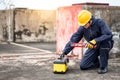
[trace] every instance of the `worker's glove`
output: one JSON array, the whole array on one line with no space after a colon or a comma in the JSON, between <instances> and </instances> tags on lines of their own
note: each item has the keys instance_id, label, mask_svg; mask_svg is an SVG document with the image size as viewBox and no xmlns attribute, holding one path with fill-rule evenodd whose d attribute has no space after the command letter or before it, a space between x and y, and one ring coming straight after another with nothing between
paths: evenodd
<instances>
[{"instance_id":1,"label":"worker's glove","mask_svg":"<svg viewBox=\"0 0 120 80\"><path fill-rule=\"evenodd\" d=\"M60 59L63 59L64 58L66 54L64 52L60 55Z\"/></svg>"},{"instance_id":2,"label":"worker's glove","mask_svg":"<svg viewBox=\"0 0 120 80\"><path fill-rule=\"evenodd\" d=\"M89 48L93 49L91 48L95 48L96 42L95 40L92 40L88 42L85 46L85 47Z\"/></svg>"}]
</instances>

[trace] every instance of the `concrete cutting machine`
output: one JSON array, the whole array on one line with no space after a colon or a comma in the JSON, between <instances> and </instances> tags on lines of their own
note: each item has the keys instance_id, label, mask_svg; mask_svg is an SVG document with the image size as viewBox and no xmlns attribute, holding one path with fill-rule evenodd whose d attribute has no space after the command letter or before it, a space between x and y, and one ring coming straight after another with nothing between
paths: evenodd
<instances>
[{"instance_id":1,"label":"concrete cutting machine","mask_svg":"<svg viewBox=\"0 0 120 80\"><path fill-rule=\"evenodd\" d=\"M54 60L53 65L53 72L56 73L66 73L66 72L68 68L67 63L68 65L69 59L68 58L64 58L62 59L58 58L57 60Z\"/></svg>"}]
</instances>

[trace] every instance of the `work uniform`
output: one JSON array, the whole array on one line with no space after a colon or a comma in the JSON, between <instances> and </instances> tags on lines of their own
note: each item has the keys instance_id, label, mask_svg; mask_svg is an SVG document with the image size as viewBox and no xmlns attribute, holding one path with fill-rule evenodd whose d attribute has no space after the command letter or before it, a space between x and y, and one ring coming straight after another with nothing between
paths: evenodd
<instances>
[{"instance_id":1,"label":"work uniform","mask_svg":"<svg viewBox=\"0 0 120 80\"><path fill-rule=\"evenodd\" d=\"M87 27L87 29L82 26L80 26L78 30L73 34L70 40L66 45L63 51L66 55L74 48L70 46L72 45L71 44L74 42L78 43L76 42L78 42L84 37L87 42L92 41L90 40L95 40L96 42L96 48L91 48L93 49L88 48L85 53L80 63L80 68L83 69L87 69L98 66L102 69L102 68L106 68L108 64L109 51L111 50L113 46L112 33L109 28L102 19L96 19L96 18L92 16L92 23L88 29Z\"/></svg>"}]
</instances>

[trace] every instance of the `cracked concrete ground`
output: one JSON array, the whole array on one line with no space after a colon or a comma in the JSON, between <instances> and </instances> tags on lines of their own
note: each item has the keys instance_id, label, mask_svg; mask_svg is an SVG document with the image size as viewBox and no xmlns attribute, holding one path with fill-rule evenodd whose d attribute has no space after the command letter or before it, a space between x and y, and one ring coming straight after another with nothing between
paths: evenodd
<instances>
[{"instance_id":1,"label":"cracked concrete ground","mask_svg":"<svg viewBox=\"0 0 120 80\"><path fill-rule=\"evenodd\" d=\"M69 68L67 72L68 73L62 74L54 74L53 71L53 60L55 60L55 58L53 58L54 55L54 57L58 57L57 55L50 54L48 55L40 55L42 56L46 56L44 57L39 57L41 56L36 57L32 55L28 57L28 58L24 56L24 57L21 56L20 58L14 59L9 58L4 60L2 58L0 61L0 80L120 80L120 60L119 58L115 59L111 59L109 60L109 64L108 69L109 69L108 73L104 74L97 74L97 69L89 70L87 70L83 71L79 69L79 60L74 59L70 59L70 62L68 64L68 68ZM50 55L51 55L53 56L51 58Z\"/></svg>"},{"instance_id":2,"label":"cracked concrete ground","mask_svg":"<svg viewBox=\"0 0 120 80\"><path fill-rule=\"evenodd\" d=\"M83 71L79 69L79 60L74 58L70 58L70 62L68 64L68 69L67 73L63 74L54 74L53 71L53 59L54 61L57 57L58 59L58 55L54 54L56 53L52 53L38 52L40 53L31 54L20 54L20 53L12 55L7 55L5 54L1 55L0 60L0 80L120 80L120 58L109 59L109 63L108 68L109 69L108 73L104 74L97 74L97 69L89 70L87 70ZM28 49L27 51L29 52ZM24 52L26 53L26 51Z\"/></svg>"}]
</instances>

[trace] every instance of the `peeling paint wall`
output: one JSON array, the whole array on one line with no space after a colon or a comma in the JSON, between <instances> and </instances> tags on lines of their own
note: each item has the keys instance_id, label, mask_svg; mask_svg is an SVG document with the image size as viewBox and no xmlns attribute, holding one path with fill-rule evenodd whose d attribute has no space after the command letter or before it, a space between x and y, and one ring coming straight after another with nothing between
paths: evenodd
<instances>
[{"instance_id":1,"label":"peeling paint wall","mask_svg":"<svg viewBox=\"0 0 120 80\"><path fill-rule=\"evenodd\" d=\"M11 33L13 41L18 42L55 42L56 40L56 31L55 33L56 29L56 11L54 10L32 10L24 8L15 8L13 12L13 10L5 11L7 10L1 11L0 12L0 31L1 29L0 34L1 32L0 37L0 41L8 41L9 32L8 31L9 22L10 24L11 29ZM10 18L10 22L8 20L9 20L9 16Z\"/></svg>"},{"instance_id":2,"label":"peeling paint wall","mask_svg":"<svg viewBox=\"0 0 120 80\"><path fill-rule=\"evenodd\" d=\"M113 33L114 45L114 46L111 52L112 53L116 53L115 54L111 54L113 58L114 57L120 57L120 7L111 7L113 6L109 7L110 12L109 17L110 15L109 24L110 28L111 27Z\"/></svg>"},{"instance_id":3,"label":"peeling paint wall","mask_svg":"<svg viewBox=\"0 0 120 80\"><path fill-rule=\"evenodd\" d=\"M11 29L14 34L14 35L11 33L16 42L39 42L43 41L47 42L56 41L56 32L57 32L57 40L60 42L57 41L57 51L60 52L63 48L65 44L68 40L74 31L78 28L77 23L77 19L74 17L77 17L77 13L81 10L81 5L72 5L74 6L62 7L57 10L57 18L56 15L56 11L54 10L32 10L21 8L22 9L9 10L1 10L0 13L0 41L7 41L8 39L9 34L8 31L8 26L10 26L13 28ZM120 56L120 19L120 7L114 6L108 6L90 5L82 5L82 9L87 9L91 11L96 18L102 18L109 26L113 33L113 38L115 43L113 48L110 53L115 53L115 55L113 54L111 54L113 57L116 56ZM10 24L8 24L9 22L9 17L10 19ZM57 20L57 27L56 24L56 18ZM64 37L59 37L62 35ZM60 10L63 8L63 11ZM65 35L70 34L67 36ZM63 27L58 27L61 26ZM55 30L57 29L58 31ZM9 16L10 15L12 16ZM69 27L71 28L68 28Z\"/></svg>"},{"instance_id":4,"label":"peeling paint wall","mask_svg":"<svg viewBox=\"0 0 120 80\"><path fill-rule=\"evenodd\" d=\"M82 6L79 5L79 8L78 6L74 6L73 8L73 6L61 7L57 9L57 16L56 14L57 18L56 16L57 20L56 18L57 22L56 24L57 28L57 42L56 40L57 44L57 53L60 54L64 48L66 44L70 39L70 38L75 31L76 33L76 29L77 30L79 26L78 27L77 16L80 10L82 10ZM79 47L75 48L74 47L73 51L70 52L72 53L79 56L79 59L81 59L82 55L81 56L82 50L82 48L77 48Z\"/></svg>"},{"instance_id":5,"label":"peeling paint wall","mask_svg":"<svg viewBox=\"0 0 120 80\"><path fill-rule=\"evenodd\" d=\"M7 41L8 39L8 28L9 24L8 26L9 19L8 14L9 16L9 11L7 10L1 10L0 13L0 41ZM10 26L11 26L11 25L10 24Z\"/></svg>"},{"instance_id":6,"label":"peeling paint wall","mask_svg":"<svg viewBox=\"0 0 120 80\"><path fill-rule=\"evenodd\" d=\"M56 23L55 25L56 17L56 11L50 10L36 10L20 9L16 9L15 16L15 31L16 41L20 41L29 42L33 41L34 42L42 42L40 41L48 42L52 42L56 41L55 34L55 29Z\"/></svg>"}]
</instances>

